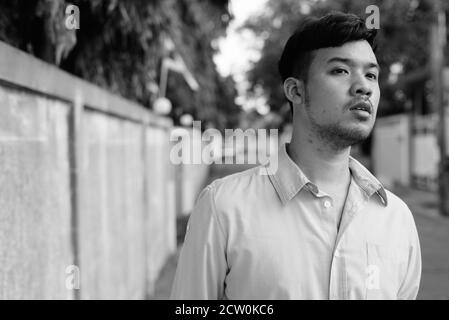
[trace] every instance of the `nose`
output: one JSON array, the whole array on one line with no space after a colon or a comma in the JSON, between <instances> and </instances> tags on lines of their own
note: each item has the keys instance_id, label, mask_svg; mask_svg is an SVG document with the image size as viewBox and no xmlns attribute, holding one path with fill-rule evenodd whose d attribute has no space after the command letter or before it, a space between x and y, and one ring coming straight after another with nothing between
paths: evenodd
<instances>
[{"instance_id":1,"label":"nose","mask_svg":"<svg viewBox=\"0 0 449 320\"><path fill-rule=\"evenodd\" d=\"M353 81L350 91L351 95L354 96L361 96L366 99L370 98L373 92L373 91L367 79L363 76L357 76Z\"/></svg>"}]
</instances>

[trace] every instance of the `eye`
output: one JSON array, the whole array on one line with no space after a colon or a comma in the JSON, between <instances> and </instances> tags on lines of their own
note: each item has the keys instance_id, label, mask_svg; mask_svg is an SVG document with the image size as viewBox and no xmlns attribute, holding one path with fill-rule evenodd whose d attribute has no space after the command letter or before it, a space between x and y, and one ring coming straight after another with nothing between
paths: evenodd
<instances>
[{"instance_id":1,"label":"eye","mask_svg":"<svg viewBox=\"0 0 449 320\"><path fill-rule=\"evenodd\" d=\"M368 73L366 76L371 79L376 80L377 80L377 75L374 73Z\"/></svg>"},{"instance_id":2,"label":"eye","mask_svg":"<svg viewBox=\"0 0 449 320\"><path fill-rule=\"evenodd\" d=\"M344 74L344 73L348 74L348 71L346 69L340 68L335 68L337 69L333 69L331 72L331 74Z\"/></svg>"}]
</instances>

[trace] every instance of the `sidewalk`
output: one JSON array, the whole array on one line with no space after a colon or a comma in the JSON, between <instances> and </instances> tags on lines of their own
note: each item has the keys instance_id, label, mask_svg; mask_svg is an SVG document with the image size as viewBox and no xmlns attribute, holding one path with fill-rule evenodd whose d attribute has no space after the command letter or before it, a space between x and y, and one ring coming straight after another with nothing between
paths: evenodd
<instances>
[{"instance_id":1,"label":"sidewalk","mask_svg":"<svg viewBox=\"0 0 449 320\"><path fill-rule=\"evenodd\" d=\"M437 199L436 195L428 192L402 187L398 187L393 191L407 203L413 214L420 239L423 263L423 267L420 291L419 290L418 299L449 299L449 218L442 217L438 215ZM168 299L175 272L179 248L177 253L170 258L163 270L156 285L156 291L154 299ZM182 242L187 219L178 219L178 235Z\"/></svg>"},{"instance_id":2,"label":"sidewalk","mask_svg":"<svg viewBox=\"0 0 449 320\"><path fill-rule=\"evenodd\" d=\"M394 192L407 203L414 216L415 221L420 239L423 266L421 284L418 299L449 299L449 218L440 216L438 212L438 208L437 195L432 193L418 190L403 188L396 188Z\"/></svg>"}]
</instances>

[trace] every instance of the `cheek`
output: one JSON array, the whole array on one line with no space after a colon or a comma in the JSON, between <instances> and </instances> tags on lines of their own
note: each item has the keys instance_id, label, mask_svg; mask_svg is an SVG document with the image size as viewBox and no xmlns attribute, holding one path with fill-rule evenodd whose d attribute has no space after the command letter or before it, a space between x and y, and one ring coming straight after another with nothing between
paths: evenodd
<instances>
[{"instance_id":1,"label":"cheek","mask_svg":"<svg viewBox=\"0 0 449 320\"><path fill-rule=\"evenodd\" d=\"M377 111L379 103L380 99L380 91L378 87L375 89L374 89L371 101L372 101L374 107Z\"/></svg>"},{"instance_id":2,"label":"cheek","mask_svg":"<svg viewBox=\"0 0 449 320\"><path fill-rule=\"evenodd\" d=\"M335 104L337 102L341 99L341 92L344 90L343 85L340 81L340 83L334 81L330 81L326 79L317 79L310 85L309 90L309 99L311 104L323 107L324 106Z\"/></svg>"}]
</instances>

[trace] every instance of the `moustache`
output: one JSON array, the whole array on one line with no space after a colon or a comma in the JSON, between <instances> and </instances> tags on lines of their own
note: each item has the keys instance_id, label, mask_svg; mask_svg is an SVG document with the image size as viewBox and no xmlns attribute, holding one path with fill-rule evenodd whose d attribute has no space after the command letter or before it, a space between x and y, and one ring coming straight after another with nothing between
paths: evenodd
<instances>
[{"instance_id":1,"label":"moustache","mask_svg":"<svg viewBox=\"0 0 449 320\"><path fill-rule=\"evenodd\" d=\"M347 108L350 110L358 109L366 111L371 114L373 113L374 108L370 100L368 99L355 99L353 100L347 104Z\"/></svg>"}]
</instances>

